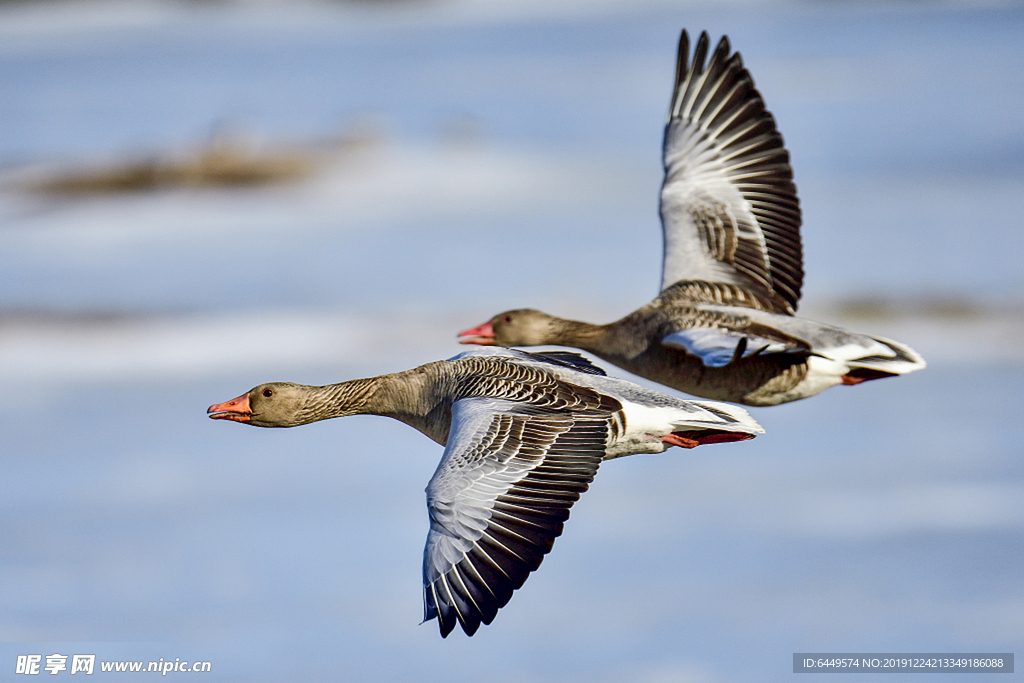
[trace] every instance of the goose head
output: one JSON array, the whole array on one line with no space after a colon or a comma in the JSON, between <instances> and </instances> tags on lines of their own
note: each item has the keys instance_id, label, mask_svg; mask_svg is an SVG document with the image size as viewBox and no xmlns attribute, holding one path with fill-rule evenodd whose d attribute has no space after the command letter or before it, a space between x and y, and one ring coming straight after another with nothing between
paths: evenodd
<instances>
[{"instance_id":1,"label":"goose head","mask_svg":"<svg viewBox=\"0 0 1024 683\"><path fill-rule=\"evenodd\" d=\"M273 382L259 385L243 395L224 403L211 405L207 410L209 418L235 421L262 427L290 427L312 422L310 411L306 409L310 387L286 382Z\"/></svg>"},{"instance_id":2,"label":"goose head","mask_svg":"<svg viewBox=\"0 0 1024 683\"><path fill-rule=\"evenodd\" d=\"M535 309L517 309L501 313L479 326L459 333L459 342L463 344L494 345L505 347L546 345L553 342L556 318Z\"/></svg>"}]
</instances>

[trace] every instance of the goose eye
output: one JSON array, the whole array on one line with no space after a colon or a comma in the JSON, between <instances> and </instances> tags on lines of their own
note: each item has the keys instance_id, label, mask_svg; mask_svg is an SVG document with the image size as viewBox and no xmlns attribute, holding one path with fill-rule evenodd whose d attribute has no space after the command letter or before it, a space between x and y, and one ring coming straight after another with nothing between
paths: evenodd
<instances>
[{"instance_id":1,"label":"goose eye","mask_svg":"<svg viewBox=\"0 0 1024 683\"><path fill-rule=\"evenodd\" d=\"M503 320L506 323L510 323L512 320L512 316L508 315L506 315Z\"/></svg>"},{"instance_id":2,"label":"goose eye","mask_svg":"<svg viewBox=\"0 0 1024 683\"><path fill-rule=\"evenodd\" d=\"M269 398L273 395L273 391L272 390L268 388L269 389L264 389L262 392L262 396L268 398Z\"/></svg>"}]
</instances>

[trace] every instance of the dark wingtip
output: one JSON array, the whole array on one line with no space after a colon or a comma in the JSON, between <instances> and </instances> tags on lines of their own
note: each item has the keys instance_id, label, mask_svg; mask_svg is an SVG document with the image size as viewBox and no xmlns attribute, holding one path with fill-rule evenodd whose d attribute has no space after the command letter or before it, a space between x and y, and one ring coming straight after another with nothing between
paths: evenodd
<instances>
[{"instance_id":1,"label":"dark wingtip","mask_svg":"<svg viewBox=\"0 0 1024 683\"><path fill-rule=\"evenodd\" d=\"M469 638L474 635L478 629L480 625L480 620L475 620L469 623L462 622L462 626L464 631Z\"/></svg>"},{"instance_id":2,"label":"dark wingtip","mask_svg":"<svg viewBox=\"0 0 1024 683\"><path fill-rule=\"evenodd\" d=\"M709 36L706 30L701 32L696 45L693 58L692 67L695 73L703 72L706 58L710 42Z\"/></svg>"},{"instance_id":3,"label":"dark wingtip","mask_svg":"<svg viewBox=\"0 0 1024 683\"><path fill-rule=\"evenodd\" d=\"M689 37L686 28L682 29L678 45L675 81L677 87L685 76L689 69Z\"/></svg>"},{"instance_id":4,"label":"dark wingtip","mask_svg":"<svg viewBox=\"0 0 1024 683\"><path fill-rule=\"evenodd\" d=\"M438 622L441 638L447 638L454 628L456 623L456 619L446 619L442 617L440 610L438 611Z\"/></svg>"},{"instance_id":5,"label":"dark wingtip","mask_svg":"<svg viewBox=\"0 0 1024 683\"><path fill-rule=\"evenodd\" d=\"M723 59L727 58L729 54L730 50L730 43L727 35L723 35L719 41L716 47L715 52L717 54L721 54Z\"/></svg>"}]
</instances>

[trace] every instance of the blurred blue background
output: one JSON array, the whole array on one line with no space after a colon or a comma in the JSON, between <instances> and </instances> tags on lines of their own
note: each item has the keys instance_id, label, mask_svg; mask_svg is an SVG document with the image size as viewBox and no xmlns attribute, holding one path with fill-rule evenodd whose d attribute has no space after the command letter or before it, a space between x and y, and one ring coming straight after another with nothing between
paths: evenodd
<instances>
[{"instance_id":1,"label":"blurred blue background","mask_svg":"<svg viewBox=\"0 0 1024 683\"><path fill-rule=\"evenodd\" d=\"M790 679L793 652L1021 652L1024 648L1024 477L1019 431L1024 372L1024 9L1019 3L517 2L510 0L182 3L0 2L0 597L0 671L14 667L15 655L95 647L99 659L191 658L212 661L210 680L637 681L729 682ZM660 146L679 29L731 37L787 140L804 211L805 315L911 344L930 361L927 370L889 381L837 388L808 401L752 411L768 432L755 441L611 461L576 507L556 548L490 627L441 641L434 622L421 625L421 551L427 528L423 491L442 450L420 434L383 418L348 418L291 430L260 430L209 421L204 409L270 379L320 384L403 369L460 352L454 334L506 308L528 306L579 319L610 322L655 296L660 276Z\"/></svg>"}]
</instances>

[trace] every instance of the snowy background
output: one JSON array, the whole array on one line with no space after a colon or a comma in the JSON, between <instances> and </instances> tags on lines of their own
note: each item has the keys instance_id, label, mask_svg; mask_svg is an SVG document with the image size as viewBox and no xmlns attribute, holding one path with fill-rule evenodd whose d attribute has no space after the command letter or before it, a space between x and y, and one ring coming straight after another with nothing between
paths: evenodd
<instances>
[{"instance_id":1,"label":"snowy background","mask_svg":"<svg viewBox=\"0 0 1024 683\"><path fill-rule=\"evenodd\" d=\"M1023 652L1024 639L1024 451L1019 442L1024 365L1024 11L1019 3L521 2L502 0L275 3L80 2L0 4L0 642L0 671L13 671L15 654L96 652L99 659L203 659L214 665L204 680L636 681L729 682L790 680L793 652ZM833 389L811 400L752 412L768 432L754 441L609 462L577 506L554 550L490 627L440 640L435 622L421 625L421 551L427 528L423 491L442 449L398 422L359 416L291 430L262 430L207 420L204 409L270 379L320 384L403 369L460 352L454 334L508 308L529 306L585 321L610 322L654 297L660 277L660 145L680 28L728 35L749 67L790 149L804 214L805 315L906 342L927 357L929 369L902 378ZM63 192L54 182L144 162L175 164L219 143L258 159L284 151L306 170L290 182L237 186L167 183L139 191ZM965 683L981 675L931 676Z\"/></svg>"}]
</instances>

